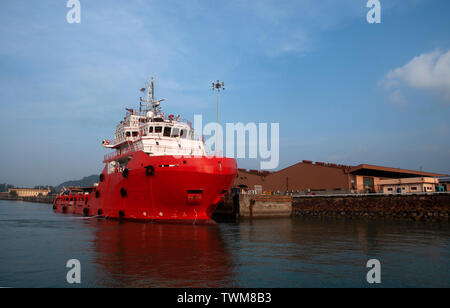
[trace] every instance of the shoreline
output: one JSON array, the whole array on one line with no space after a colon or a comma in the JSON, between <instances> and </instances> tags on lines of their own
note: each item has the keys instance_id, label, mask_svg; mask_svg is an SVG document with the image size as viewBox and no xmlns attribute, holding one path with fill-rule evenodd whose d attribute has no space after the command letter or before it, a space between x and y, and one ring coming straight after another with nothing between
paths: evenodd
<instances>
[{"instance_id":1,"label":"shoreline","mask_svg":"<svg viewBox=\"0 0 450 308\"><path fill-rule=\"evenodd\" d=\"M435 193L433 194L391 195L379 194L355 195L331 195L313 196L309 195L301 196L273 196L243 195L229 196L222 205L218 207L214 214L216 219L255 219L289 217L325 217L359 219L379 219L433 222L450 222L450 193Z\"/></svg>"},{"instance_id":2,"label":"shoreline","mask_svg":"<svg viewBox=\"0 0 450 308\"><path fill-rule=\"evenodd\" d=\"M0 200L15 201L20 201L38 203L42 203L53 204L55 197L51 196L41 197L10 197L0 196Z\"/></svg>"},{"instance_id":3,"label":"shoreline","mask_svg":"<svg viewBox=\"0 0 450 308\"><path fill-rule=\"evenodd\" d=\"M360 196L356 195L334 196L316 196L294 197L292 201L292 206L291 217L323 217L361 219L379 219L402 220L432 222L450 222L450 193L446 194L432 195L368 195ZM20 197L16 198L0 196L0 200L52 204L55 198L54 196L38 197ZM241 218L254 219L265 218L255 216L251 217L247 217L237 214L245 209L244 200L239 200L241 204L236 207L228 203L229 216L235 219L237 215ZM219 209L216 214L216 218L220 218L225 215ZM270 204L269 208L279 211L277 204ZM267 214L266 218L272 216Z\"/></svg>"}]
</instances>

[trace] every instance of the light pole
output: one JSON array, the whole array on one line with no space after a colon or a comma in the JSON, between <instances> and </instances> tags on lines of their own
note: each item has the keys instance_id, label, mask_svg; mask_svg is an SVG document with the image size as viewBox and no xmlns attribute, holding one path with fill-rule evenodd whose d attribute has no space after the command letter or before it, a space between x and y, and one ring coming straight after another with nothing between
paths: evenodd
<instances>
[{"instance_id":1,"label":"light pole","mask_svg":"<svg viewBox=\"0 0 450 308\"><path fill-rule=\"evenodd\" d=\"M219 95L221 90L225 90L224 83L224 82L221 83L218 79L216 83L214 81L212 84L212 91L217 90L217 121L216 140L216 146L215 144L216 152L216 156L218 156L219 135Z\"/></svg>"}]
</instances>

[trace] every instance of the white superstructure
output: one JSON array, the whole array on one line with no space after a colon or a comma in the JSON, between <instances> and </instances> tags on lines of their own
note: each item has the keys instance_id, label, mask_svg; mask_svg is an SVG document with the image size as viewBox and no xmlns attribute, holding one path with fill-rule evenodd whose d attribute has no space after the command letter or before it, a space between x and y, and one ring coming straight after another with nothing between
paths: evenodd
<instances>
[{"instance_id":1,"label":"white superstructure","mask_svg":"<svg viewBox=\"0 0 450 308\"><path fill-rule=\"evenodd\" d=\"M105 161L114 159L114 157L141 150L151 156L178 155L204 156L206 155L203 139L195 137L191 122L180 119L179 115L175 116L173 115L165 116L161 110L160 103L165 100L154 100L154 80L152 79L151 83L146 83L146 87L141 90L143 92L147 91L147 99L140 98L140 110L127 109L127 113L123 121L118 125L115 133L114 140L109 141L105 139L102 143L105 148L117 149L114 153L109 154L105 156Z\"/></svg>"}]
</instances>

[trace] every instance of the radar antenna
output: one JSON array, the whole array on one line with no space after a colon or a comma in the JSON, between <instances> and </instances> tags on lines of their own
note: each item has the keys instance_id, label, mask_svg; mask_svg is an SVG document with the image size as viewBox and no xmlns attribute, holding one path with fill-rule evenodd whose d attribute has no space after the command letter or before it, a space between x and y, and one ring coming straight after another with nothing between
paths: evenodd
<instances>
[{"instance_id":1,"label":"radar antenna","mask_svg":"<svg viewBox=\"0 0 450 308\"><path fill-rule=\"evenodd\" d=\"M166 100L164 99L155 100L154 95L154 79L153 76L150 83L146 82L144 90L144 93L146 88L147 92L147 98L145 99L141 97L140 102L141 106L145 106L145 111L152 111L154 115L156 115L160 114L161 110L160 103Z\"/></svg>"}]
</instances>

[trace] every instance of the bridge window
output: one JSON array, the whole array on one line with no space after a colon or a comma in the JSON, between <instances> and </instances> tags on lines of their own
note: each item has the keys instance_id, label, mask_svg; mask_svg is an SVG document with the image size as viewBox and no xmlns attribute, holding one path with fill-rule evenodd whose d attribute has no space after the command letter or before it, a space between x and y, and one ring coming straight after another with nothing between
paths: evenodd
<instances>
[{"instance_id":1,"label":"bridge window","mask_svg":"<svg viewBox=\"0 0 450 308\"><path fill-rule=\"evenodd\" d=\"M161 133L162 131L162 127L160 126L156 126L155 129L155 133Z\"/></svg>"},{"instance_id":2,"label":"bridge window","mask_svg":"<svg viewBox=\"0 0 450 308\"><path fill-rule=\"evenodd\" d=\"M149 128L149 133L153 133L153 126L152 126L150 127Z\"/></svg>"},{"instance_id":3,"label":"bridge window","mask_svg":"<svg viewBox=\"0 0 450 308\"><path fill-rule=\"evenodd\" d=\"M132 134L128 131L127 133L126 131L126 137L130 137L131 135Z\"/></svg>"},{"instance_id":4,"label":"bridge window","mask_svg":"<svg viewBox=\"0 0 450 308\"><path fill-rule=\"evenodd\" d=\"M170 137L171 129L171 127L164 127L164 132L163 136L166 137Z\"/></svg>"},{"instance_id":5,"label":"bridge window","mask_svg":"<svg viewBox=\"0 0 450 308\"><path fill-rule=\"evenodd\" d=\"M173 128L172 133L172 137L179 137L180 135L180 129L178 128Z\"/></svg>"},{"instance_id":6,"label":"bridge window","mask_svg":"<svg viewBox=\"0 0 450 308\"><path fill-rule=\"evenodd\" d=\"M187 130L186 129L182 129L180 133L180 137L182 138L186 138L187 136Z\"/></svg>"},{"instance_id":7,"label":"bridge window","mask_svg":"<svg viewBox=\"0 0 450 308\"><path fill-rule=\"evenodd\" d=\"M137 137L138 136L138 132L137 131L133 131L132 134L133 137Z\"/></svg>"}]
</instances>

